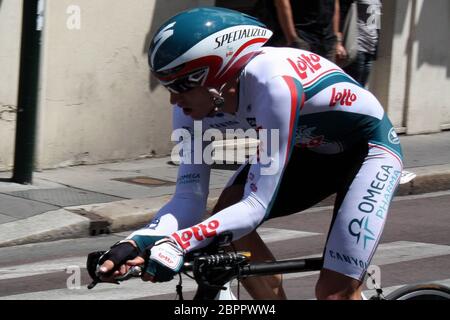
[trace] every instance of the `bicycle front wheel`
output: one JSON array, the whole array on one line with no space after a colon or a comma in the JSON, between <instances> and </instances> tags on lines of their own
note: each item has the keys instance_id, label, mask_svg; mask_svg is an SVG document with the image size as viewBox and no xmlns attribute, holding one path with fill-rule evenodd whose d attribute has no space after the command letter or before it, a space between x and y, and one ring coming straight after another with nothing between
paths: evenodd
<instances>
[{"instance_id":1,"label":"bicycle front wheel","mask_svg":"<svg viewBox=\"0 0 450 320\"><path fill-rule=\"evenodd\" d=\"M386 297L387 300L450 300L450 288L442 285L434 284L421 284L419 285L408 285L404 287L400 288L389 294Z\"/></svg>"}]
</instances>

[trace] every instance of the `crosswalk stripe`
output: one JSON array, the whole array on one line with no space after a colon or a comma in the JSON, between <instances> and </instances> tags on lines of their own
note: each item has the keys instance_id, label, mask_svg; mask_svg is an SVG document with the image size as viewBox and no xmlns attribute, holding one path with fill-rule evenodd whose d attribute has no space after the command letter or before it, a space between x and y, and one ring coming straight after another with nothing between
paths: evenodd
<instances>
[{"instance_id":1,"label":"crosswalk stripe","mask_svg":"<svg viewBox=\"0 0 450 320\"><path fill-rule=\"evenodd\" d=\"M429 258L437 256L448 255L450 254L450 246L427 243L404 241L398 241L396 242L386 243L380 245L371 263L375 265L382 265L403 262L419 259Z\"/></svg>"},{"instance_id":2,"label":"crosswalk stripe","mask_svg":"<svg viewBox=\"0 0 450 320\"><path fill-rule=\"evenodd\" d=\"M76 266L81 268L85 268L86 256L78 256L75 257L51 260L15 266L0 268L0 280L12 279L21 277L38 275L52 272L65 271L68 267L72 267ZM312 236L319 235L319 233L306 232L293 230L272 228L260 228L259 233L263 240L267 243L279 241Z\"/></svg>"},{"instance_id":3,"label":"crosswalk stripe","mask_svg":"<svg viewBox=\"0 0 450 320\"><path fill-rule=\"evenodd\" d=\"M168 283L148 283L144 282L139 279L131 279L118 285L108 284L99 284L92 290L88 290L85 285L79 288L67 289L68 288L26 293L0 297L0 300L114 300L135 299L145 297L173 293L175 297L175 281ZM196 286L195 281L183 276L183 290L188 291L195 290Z\"/></svg>"},{"instance_id":4,"label":"crosswalk stripe","mask_svg":"<svg viewBox=\"0 0 450 320\"><path fill-rule=\"evenodd\" d=\"M319 235L321 233L317 233L301 231L273 228L258 228L258 233L264 242L267 243L288 240L296 238L301 238Z\"/></svg>"},{"instance_id":5,"label":"crosswalk stripe","mask_svg":"<svg viewBox=\"0 0 450 320\"><path fill-rule=\"evenodd\" d=\"M382 287L384 297L396 290L402 287L404 285L396 285L398 286ZM446 279L444 279L440 280L426 282L428 283L444 285L445 286L450 287L450 278ZM367 290L363 291L363 294L368 298L372 297L372 296L376 295L376 290L374 289L372 290Z\"/></svg>"},{"instance_id":6,"label":"crosswalk stripe","mask_svg":"<svg viewBox=\"0 0 450 320\"><path fill-rule=\"evenodd\" d=\"M19 294L0 297L0 299L64 299L68 300L75 299L132 299L175 293L175 281L168 283L153 284L143 282L138 279L133 279L122 283L120 286L105 284L100 284L93 290L87 290L85 286L78 289L60 289ZM408 261L439 256L450 254L450 246L415 242L401 241L389 243L381 244L378 249L372 264L382 265ZM38 272L47 273L43 270L64 270L68 264L79 265L76 259L81 259L81 257L73 258L49 261L40 263L27 265L28 268L42 268L34 271ZM304 277L317 274L319 272L309 272L286 274L283 279L291 279ZM196 286L195 281L183 276L183 286L185 291L195 290ZM25 269L20 270L20 266L9 274L2 274L3 280L8 276L24 276Z\"/></svg>"},{"instance_id":7,"label":"crosswalk stripe","mask_svg":"<svg viewBox=\"0 0 450 320\"><path fill-rule=\"evenodd\" d=\"M378 265L378 266L421 259L439 256L448 255L450 254L450 246L425 243L404 241L395 242L380 244L371 262L372 265ZM291 279L305 277L320 273L317 271L311 271L309 272L304 272L287 274L282 277L285 279ZM295 258L297 259L317 257L321 256L321 254L316 254L314 255L306 256Z\"/></svg>"},{"instance_id":8,"label":"crosswalk stripe","mask_svg":"<svg viewBox=\"0 0 450 320\"><path fill-rule=\"evenodd\" d=\"M22 277L31 276L61 271L66 271L67 268L75 266L80 268L85 266L86 261L86 257L85 256L81 257L74 257L43 261L40 262L27 264L0 268L0 280L12 279Z\"/></svg>"}]
</instances>

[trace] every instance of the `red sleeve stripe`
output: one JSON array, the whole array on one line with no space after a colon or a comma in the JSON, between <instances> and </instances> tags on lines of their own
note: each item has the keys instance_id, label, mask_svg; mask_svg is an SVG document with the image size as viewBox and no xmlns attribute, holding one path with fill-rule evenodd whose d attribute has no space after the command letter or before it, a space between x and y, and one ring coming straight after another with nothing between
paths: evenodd
<instances>
[{"instance_id":1,"label":"red sleeve stripe","mask_svg":"<svg viewBox=\"0 0 450 320\"><path fill-rule=\"evenodd\" d=\"M289 135L286 158L286 162L288 161L295 138L296 131L295 129L298 118L300 111L303 106L305 97L301 83L297 80L291 77L287 76L282 76L288 86L291 94L291 107L289 125Z\"/></svg>"}]
</instances>

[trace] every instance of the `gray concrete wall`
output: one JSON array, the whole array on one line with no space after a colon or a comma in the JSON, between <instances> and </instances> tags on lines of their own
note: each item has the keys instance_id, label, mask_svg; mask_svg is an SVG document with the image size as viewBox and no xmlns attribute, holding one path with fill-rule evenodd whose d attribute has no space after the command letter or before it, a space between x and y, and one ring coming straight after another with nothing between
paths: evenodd
<instances>
[{"instance_id":1,"label":"gray concrete wall","mask_svg":"<svg viewBox=\"0 0 450 320\"><path fill-rule=\"evenodd\" d=\"M201 5L215 5L213 0L182 1L176 0L75 0L46 0L46 21L43 33L42 69L36 158L37 168L48 168L78 164L138 158L142 156L170 154L171 111L168 101L168 93L149 76L146 53L151 37L162 22L181 10ZM397 0L383 2L382 33L379 58L374 67L369 87L383 103L395 126L410 134L450 129L450 40L449 33L450 3L446 0ZM0 171L12 168L20 48L21 0L0 0ZM247 7L255 1L230 1L229 5Z\"/></svg>"},{"instance_id":2,"label":"gray concrete wall","mask_svg":"<svg viewBox=\"0 0 450 320\"><path fill-rule=\"evenodd\" d=\"M147 62L147 51L151 37L161 23L170 16L181 10L210 2L206 1L98 0L78 0L73 9L74 0L47 0L46 9L46 23L44 31L43 85L40 113L40 121L38 157L37 165L40 169L68 165L135 158L145 156L168 154L172 146L170 142L171 122L171 113L166 90L160 87L150 78ZM80 18L79 29L73 21L78 13Z\"/></svg>"},{"instance_id":3,"label":"gray concrete wall","mask_svg":"<svg viewBox=\"0 0 450 320\"><path fill-rule=\"evenodd\" d=\"M22 1L16 0L10 1L0 0L0 171L8 169L12 166L13 160L15 133L15 125L17 105L17 87L19 71L21 23L22 5Z\"/></svg>"},{"instance_id":4,"label":"gray concrete wall","mask_svg":"<svg viewBox=\"0 0 450 320\"><path fill-rule=\"evenodd\" d=\"M409 18L408 6L395 5L401 1L384 1L383 5L381 21L381 30L378 57L373 66L369 84L369 89L375 94L387 111L391 120L395 127L405 129L403 121L405 108L404 109L405 98L404 94L406 86L407 54L407 50L408 36L407 31L409 24Z\"/></svg>"},{"instance_id":5,"label":"gray concrete wall","mask_svg":"<svg viewBox=\"0 0 450 320\"><path fill-rule=\"evenodd\" d=\"M446 0L436 0L430 1L418 0L412 2L417 6L412 14L414 21L411 27L411 42L410 63L411 73L407 103L408 111L406 117L407 133L411 134L440 131L441 127L450 124L450 39L450 2Z\"/></svg>"},{"instance_id":6,"label":"gray concrete wall","mask_svg":"<svg viewBox=\"0 0 450 320\"><path fill-rule=\"evenodd\" d=\"M379 58L374 66L370 84L370 88L380 99L387 110L396 127L402 128L408 134L428 133L450 128L450 27L449 23L450 13L450 2L446 0L436 0L430 1L416 0L383 1L383 12Z\"/></svg>"},{"instance_id":7,"label":"gray concrete wall","mask_svg":"<svg viewBox=\"0 0 450 320\"><path fill-rule=\"evenodd\" d=\"M162 22L179 11L202 5L213 5L214 1L204 0L179 1L175 0L126 0L46 0L41 63L41 85L38 121L36 169L83 164L169 154L172 147L170 140L171 126L171 108L168 102L168 93L150 77L147 62L147 51L151 37ZM0 170L7 170L12 168L15 134L15 117L19 68L21 12L21 0L0 0Z\"/></svg>"}]
</instances>

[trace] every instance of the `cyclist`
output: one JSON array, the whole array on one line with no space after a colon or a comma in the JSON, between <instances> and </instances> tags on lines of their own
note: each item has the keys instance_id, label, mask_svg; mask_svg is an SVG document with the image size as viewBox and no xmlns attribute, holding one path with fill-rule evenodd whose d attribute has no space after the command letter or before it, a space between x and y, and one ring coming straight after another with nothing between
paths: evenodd
<instances>
[{"instance_id":1,"label":"cyclist","mask_svg":"<svg viewBox=\"0 0 450 320\"><path fill-rule=\"evenodd\" d=\"M316 288L317 299L360 299L363 278L378 245L391 199L399 181L402 168L402 155L399 140L383 108L375 97L333 63L313 53L299 49L263 47L272 33L255 18L235 11L214 7L203 7L181 12L162 25L152 40L148 58L151 71L170 92L170 102L174 105L173 114L174 129L183 129L196 135L195 120L201 120L202 129L252 129L271 132L259 147L258 154L240 167L224 189L211 217L201 222L205 210L209 183L210 165L195 158L208 146L204 142L199 153L197 138L184 142L175 195L157 214L150 224L113 246L101 259L99 272L105 281L111 281L111 274L122 274L132 265L145 264L144 280L169 281L181 267L185 253L207 246L219 233L231 232L237 248L251 250L255 260L273 260L273 256L254 230L266 220L302 211L332 194L337 193L333 216L324 252L324 263ZM254 298L285 298L279 276L248 279L244 284Z\"/></svg>"}]
</instances>

